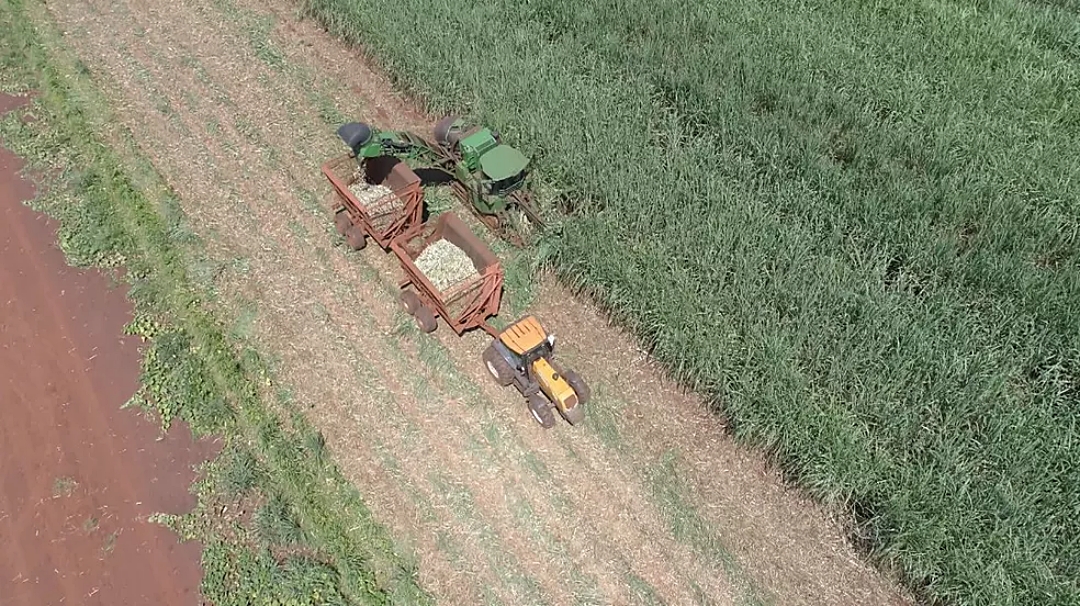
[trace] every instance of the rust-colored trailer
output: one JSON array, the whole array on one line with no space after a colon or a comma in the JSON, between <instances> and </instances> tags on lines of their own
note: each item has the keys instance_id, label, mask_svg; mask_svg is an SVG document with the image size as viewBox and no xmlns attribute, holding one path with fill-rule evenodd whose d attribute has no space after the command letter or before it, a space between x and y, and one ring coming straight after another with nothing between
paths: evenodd
<instances>
[{"instance_id":1,"label":"rust-colored trailer","mask_svg":"<svg viewBox=\"0 0 1080 606\"><path fill-rule=\"evenodd\" d=\"M504 276L504 270L498 258L482 240L454 213L447 211L415 232L399 234L390 244L390 250L398 257L407 277L399 283L402 289L401 300L407 312L414 317L422 330L429 333L437 329L437 318L441 317L458 336L473 328L480 328L492 336L498 335L498 331L486 322L488 318L497 314L500 307ZM472 275L440 290L416 263L426 249L442 240L448 242L468 256L475 271Z\"/></svg>"},{"instance_id":2,"label":"rust-colored trailer","mask_svg":"<svg viewBox=\"0 0 1080 606\"><path fill-rule=\"evenodd\" d=\"M392 240L399 235L418 229L422 221L423 203L423 192L420 178L404 161L388 156L366 159L359 166L352 152L330 160L323 164L322 171L332 185L338 196L332 208L338 233L345 237L349 247L357 251L365 248L368 236L376 241L384 250L388 249ZM366 202L360 200L351 188L362 180L369 186L383 185L389 188L390 193Z\"/></svg>"}]
</instances>

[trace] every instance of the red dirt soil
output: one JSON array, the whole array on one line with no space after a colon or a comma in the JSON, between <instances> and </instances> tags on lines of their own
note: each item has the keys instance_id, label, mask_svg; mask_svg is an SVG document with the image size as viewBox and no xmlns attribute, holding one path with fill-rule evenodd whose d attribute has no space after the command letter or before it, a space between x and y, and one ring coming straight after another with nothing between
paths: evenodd
<instances>
[{"instance_id":1,"label":"red dirt soil","mask_svg":"<svg viewBox=\"0 0 1080 606\"><path fill-rule=\"evenodd\" d=\"M185 513L196 504L188 489L195 476L194 465L215 453L212 443L194 443L186 426L178 423L163 438L156 423L133 411L119 408L138 387L140 365L139 338L123 336L122 329L132 314L122 289L112 289L103 274L69 267L55 243L55 224L20 202L33 196L33 186L19 177L22 161L0 146L0 346L0 603L4 606L200 604L200 544L179 542L173 531L145 519L154 512ZM26 102L0 94L0 115Z\"/></svg>"}]
</instances>

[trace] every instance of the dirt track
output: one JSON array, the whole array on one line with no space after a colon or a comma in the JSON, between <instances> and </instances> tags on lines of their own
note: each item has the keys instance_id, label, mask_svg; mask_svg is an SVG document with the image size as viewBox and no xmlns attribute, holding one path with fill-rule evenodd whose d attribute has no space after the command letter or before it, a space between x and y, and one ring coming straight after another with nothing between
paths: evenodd
<instances>
[{"instance_id":1,"label":"dirt track","mask_svg":"<svg viewBox=\"0 0 1080 606\"><path fill-rule=\"evenodd\" d=\"M394 296L399 270L377 247L349 255L338 246L323 198L327 186L317 166L343 150L333 133L340 120L359 118L427 133L431 123L392 94L386 80L364 67L354 54L310 23L295 20L296 6L284 0L201 3L194 0L51 0L47 6L81 59L105 90L114 112L179 196L193 231L205 238L215 266L194 268L220 296L217 312L234 323L234 333L278 357L278 374L291 390L295 401L325 433L335 459L368 500L377 518L417 551L423 585L446 603L627 604L633 603L722 604L748 603L893 605L906 603L895 589L859 561L835 526L765 470L759 458L734 446L697 400L674 393L626 338L609 328L600 316L548 283L532 309L558 337L562 361L581 370L596 392L585 427L539 430L515 396L492 385L479 362L483 336L455 337L444 327L433 337L411 333Z\"/></svg>"},{"instance_id":2,"label":"dirt track","mask_svg":"<svg viewBox=\"0 0 1080 606\"><path fill-rule=\"evenodd\" d=\"M137 387L140 358L135 337L124 338L121 330L130 317L130 306L120 289L110 289L104 275L70 268L55 245L55 225L19 202L32 196L32 186L16 176L23 163L0 147L0 357L0 602L5 606L156 604L198 605L200 547L195 543L179 544L172 531L144 519L157 511L184 513L195 504L187 489L194 477L192 465L209 453L205 445L193 446L187 429L179 424L160 442L157 424L120 407ZM0 94L0 112L14 104Z\"/></svg>"}]
</instances>

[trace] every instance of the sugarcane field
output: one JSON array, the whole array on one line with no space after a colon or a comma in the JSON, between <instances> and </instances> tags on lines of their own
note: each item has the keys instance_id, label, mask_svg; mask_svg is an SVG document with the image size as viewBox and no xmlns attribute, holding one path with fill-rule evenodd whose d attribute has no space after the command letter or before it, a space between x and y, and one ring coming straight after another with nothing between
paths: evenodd
<instances>
[{"instance_id":1,"label":"sugarcane field","mask_svg":"<svg viewBox=\"0 0 1080 606\"><path fill-rule=\"evenodd\" d=\"M362 606L371 605L1080 606L1080 33L1077 6L1066 1L922 2L564 1L298 0L0 0L0 206L2 210L0 436L0 605Z\"/></svg>"}]
</instances>

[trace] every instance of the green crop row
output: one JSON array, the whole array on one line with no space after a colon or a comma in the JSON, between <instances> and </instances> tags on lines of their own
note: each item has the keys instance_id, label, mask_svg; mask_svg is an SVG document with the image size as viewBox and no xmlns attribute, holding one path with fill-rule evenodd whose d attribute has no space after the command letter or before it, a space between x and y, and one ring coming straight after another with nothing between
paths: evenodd
<instances>
[{"instance_id":1,"label":"green crop row","mask_svg":"<svg viewBox=\"0 0 1080 606\"><path fill-rule=\"evenodd\" d=\"M1080 604L1080 192L1080 10L1069 0L804 1L545 0L460 2L447 0L307 0L307 11L368 54L432 112L464 111L492 126L537 159L543 177L570 192L569 216L549 243L563 278L596 298L635 332L680 379L706 393L742 437L775 454L787 472L826 503L852 511L875 561L900 572L923 597L964 605Z\"/></svg>"}]
</instances>

